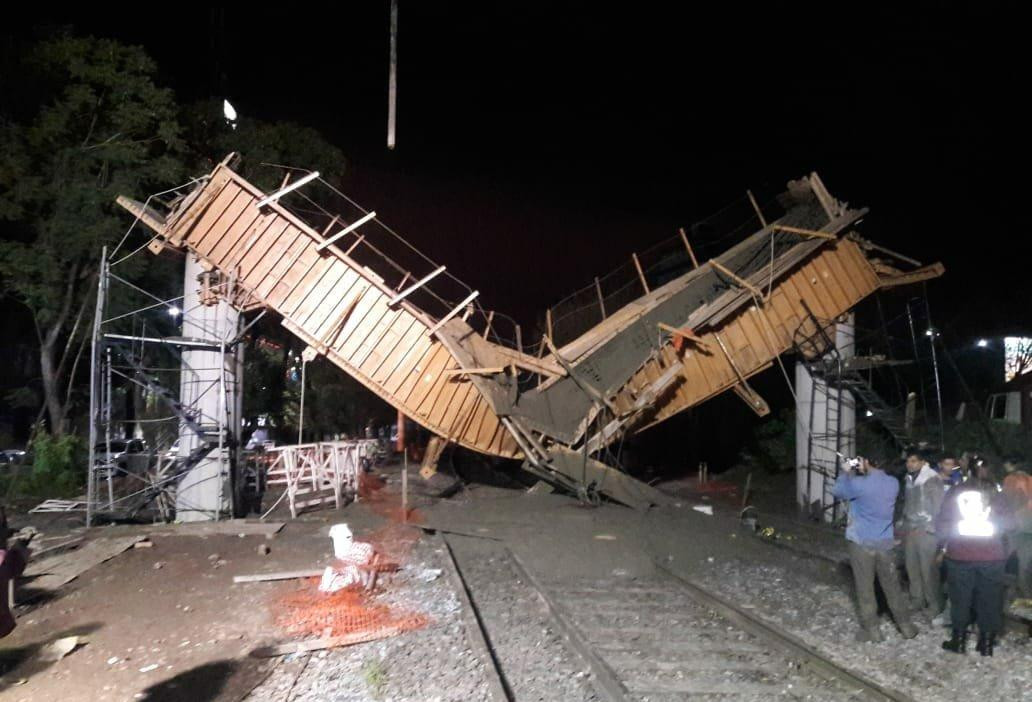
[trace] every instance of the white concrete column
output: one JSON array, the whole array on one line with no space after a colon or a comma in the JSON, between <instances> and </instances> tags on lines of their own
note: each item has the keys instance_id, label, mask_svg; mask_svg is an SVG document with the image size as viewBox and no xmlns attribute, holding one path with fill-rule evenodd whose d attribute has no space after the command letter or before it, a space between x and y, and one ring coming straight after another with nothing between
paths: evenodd
<instances>
[{"instance_id":1,"label":"white concrete column","mask_svg":"<svg viewBox=\"0 0 1032 702\"><path fill-rule=\"evenodd\" d=\"M851 457L857 454L856 440L856 401L851 392L843 391L840 406L841 410L839 446L841 454ZM855 357L855 330L853 313L849 313L844 320L836 325L836 343L840 357L845 360Z\"/></svg>"},{"instance_id":2,"label":"white concrete column","mask_svg":"<svg viewBox=\"0 0 1032 702\"><path fill-rule=\"evenodd\" d=\"M229 437L240 438L240 392L242 377L240 352L228 347L223 355L218 349L191 349L185 346L182 351L182 369L180 381L180 400L203 427L211 442L218 442L220 424L228 429L223 441L224 447L222 452L215 448L183 478L177 488L176 521L202 521L231 516L230 469L235 452L229 448ZM239 331L240 313L221 297L216 305L201 305L201 285L198 278L205 271L193 256L188 255L184 275L184 297L182 305L181 336L206 341L217 347L220 341L231 341ZM185 459L203 440L184 425L180 427L179 456Z\"/></svg>"},{"instance_id":3,"label":"white concrete column","mask_svg":"<svg viewBox=\"0 0 1032 702\"><path fill-rule=\"evenodd\" d=\"M811 421L811 404L814 397L813 379L802 359L797 359L795 366L795 380L794 387L796 403L795 443L796 451L795 461L796 469L796 499L798 508L805 512L812 500L808 499L808 490L811 490L814 481L821 476L811 475L809 468L809 437L813 429ZM814 418L818 415L814 406ZM823 409L819 415L823 417ZM814 494L821 494L819 490Z\"/></svg>"},{"instance_id":4,"label":"white concrete column","mask_svg":"<svg viewBox=\"0 0 1032 702\"><path fill-rule=\"evenodd\" d=\"M797 360L795 372L796 415L796 497L799 508L805 511L816 502L822 507L830 506L832 500L830 493L833 481L811 467L832 475L835 471L837 452L847 456L856 455L855 428L855 402L851 394L829 387L823 379L812 377L806 365ZM840 357L844 360L854 355L853 317L849 315L845 321L836 325L835 342ZM833 512L829 509L822 512L826 520L833 519Z\"/></svg>"}]
</instances>

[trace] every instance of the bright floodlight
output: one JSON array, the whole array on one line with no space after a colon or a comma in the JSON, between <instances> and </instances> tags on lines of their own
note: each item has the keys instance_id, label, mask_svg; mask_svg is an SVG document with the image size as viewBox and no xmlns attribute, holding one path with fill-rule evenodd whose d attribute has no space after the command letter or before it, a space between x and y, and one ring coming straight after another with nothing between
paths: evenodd
<instances>
[{"instance_id":1,"label":"bright floodlight","mask_svg":"<svg viewBox=\"0 0 1032 702\"><path fill-rule=\"evenodd\" d=\"M927 329L925 332L925 335L929 337L932 337L934 333L935 332L931 329Z\"/></svg>"},{"instance_id":2,"label":"bright floodlight","mask_svg":"<svg viewBox=\"0 0 1032 702\"><path fill-rule=\"evenodd\" d=\"M178 317L181 313L181 309L175 306L170 306L168 310L168 315L174 318Z\"/></svg>"},{"instance_id":3,"label":"bright floodlight","mask_svg":"<svg viewBox=\"0 0 1032 702\"><path fill-rule=\"evenodd\" d=\"M977 342L977 346L981 348L986 348L989 344L988 340L986 339L979 339Z\"/></svg>"},{"instance_id":4,"label":"bright floodlight","mask_svg":"<svg viewBox=\"0 0 1032 702\"><path fill-rule=\"evenodd\" d=\"M874 413L870 410L867 410L865 416L868 417L872 417Z\"/></svg>"},{"instance_id":5,"label":"bright floodlight","mask_svg":"<svg viewBox=\"0 0 1032 702\"><path fill-rule=\"evenodd\" d=\"M235 109L229 101L224 99L223 106L224 117L231 128L235 130L237 126L237 119L238 115Z\"/></svg>"}]
</instances>

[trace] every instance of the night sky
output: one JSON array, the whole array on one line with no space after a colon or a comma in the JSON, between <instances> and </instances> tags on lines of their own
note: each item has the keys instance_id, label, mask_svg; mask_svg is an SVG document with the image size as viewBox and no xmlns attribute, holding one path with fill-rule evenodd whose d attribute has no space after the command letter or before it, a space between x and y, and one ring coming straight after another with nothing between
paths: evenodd
<instances>
[{"instance_id":1,"label":"night sky","mask_svg":"<svg viewBox=\"0 0 1032 702\"><path fill-rule=\"evenodd\" d=\"M600 10L598 3L473 5L400 1L398 149L386 150L388 2L365 2L344 10L305 5L167 11L157 15L99 9L24 17L0 32L8 48L57 26L145 46L182 102L226 96L243 115L298 122L317 128L349 157L346 191L480 293L484 305L510 313L530 329L546 307L642 250L754 189L776 186L816 169L835 196L871 210L861 230L868 238L926 262L943 260L948 275L928 285L933 315L947 345L964 346L975 336L1032 332L1023 193L1017 191L1018 120L1025 120L1021 25L1011 13L986 2L966 9L863 4L831 10L828 5L694 10L681 15L644 3L622 12ZM719 398L710 404L743 412L736 399ZM784 395L780 377L760 384Z\"/></svg>"},{"instance_id":2,"label":"night sky","mask_svg":"<svg viewBox=\"0 0 1032 702\"><path fill-rule=\"evenodd\" d=\"M836 197L873 209L863 228L868 237L924 261L943 260L949 276L930 286L936 323L960 335L1029 330L1027 264L1013 253L1027 237L1019 227L1017 189L1009 183L1018 122L1023 116L1017 23L987 3L966 9L879 8L866 4L832 13L825 6L672 13L659 9L602 12L595 4L474 6L400 1L398 150L385 150L388 3L351 3L359 9L326 9L310 6L183 11L155 17L105 10L22 18L22 36L46 34L45 26L71 25L75 30L145 45L182 101L227 96L242 114L311 124L344 150L351 162L345 181L349 193L483 294L483 302L532 323L544 307L640 250L754 189L817 170Z\"/></svg>"}]
</instances>

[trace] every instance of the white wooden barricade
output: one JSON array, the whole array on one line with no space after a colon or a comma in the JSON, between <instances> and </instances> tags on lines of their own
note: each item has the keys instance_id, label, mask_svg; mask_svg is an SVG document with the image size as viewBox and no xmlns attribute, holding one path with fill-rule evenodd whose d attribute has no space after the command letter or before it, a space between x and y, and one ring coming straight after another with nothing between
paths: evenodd
<instances>
[{"instance_id":1,"label":"white wooden barricade","mask_svg":"<svg viewBox=\"0 0 1032 702\"><path fill-rule=\"evenodd\" d=\"M285 485L286 497L292 518L296 518L298 513L305 508L332 502L338 510L348 502L357 498L363 459L367 458L371 460L376 447L376 440L363 439L359 440L333 441L272 447L267 450L269 461L266 485Z\"/></svg>"}]
</instances>

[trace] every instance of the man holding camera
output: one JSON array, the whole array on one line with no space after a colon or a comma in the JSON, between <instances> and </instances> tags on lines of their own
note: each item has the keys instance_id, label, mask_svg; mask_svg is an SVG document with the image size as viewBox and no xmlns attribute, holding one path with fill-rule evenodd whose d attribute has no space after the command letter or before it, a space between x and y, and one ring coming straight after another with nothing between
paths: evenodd
<instances>
[{"instance_id":1,"label":"man holding camera","mask_svg":"<svg viewBox=\"0 0 1032 702\"><path fill-rule=\"evenodd\" d=\"M892 616L904 638L912 638L917 635L917 630L910 620L909 613L900 583L894 555L893 517L895 504L899 489L898 481L881 470L879 461L860 457L847 461L846 469L837 480L832 495L849 503L849 515L846 537L849 542L849 553L857 594L861 630L858 635L859 641L876 642L884 640L879 625L874 583L876 576L886 596Z\"/></svg>"}]
</instances>

